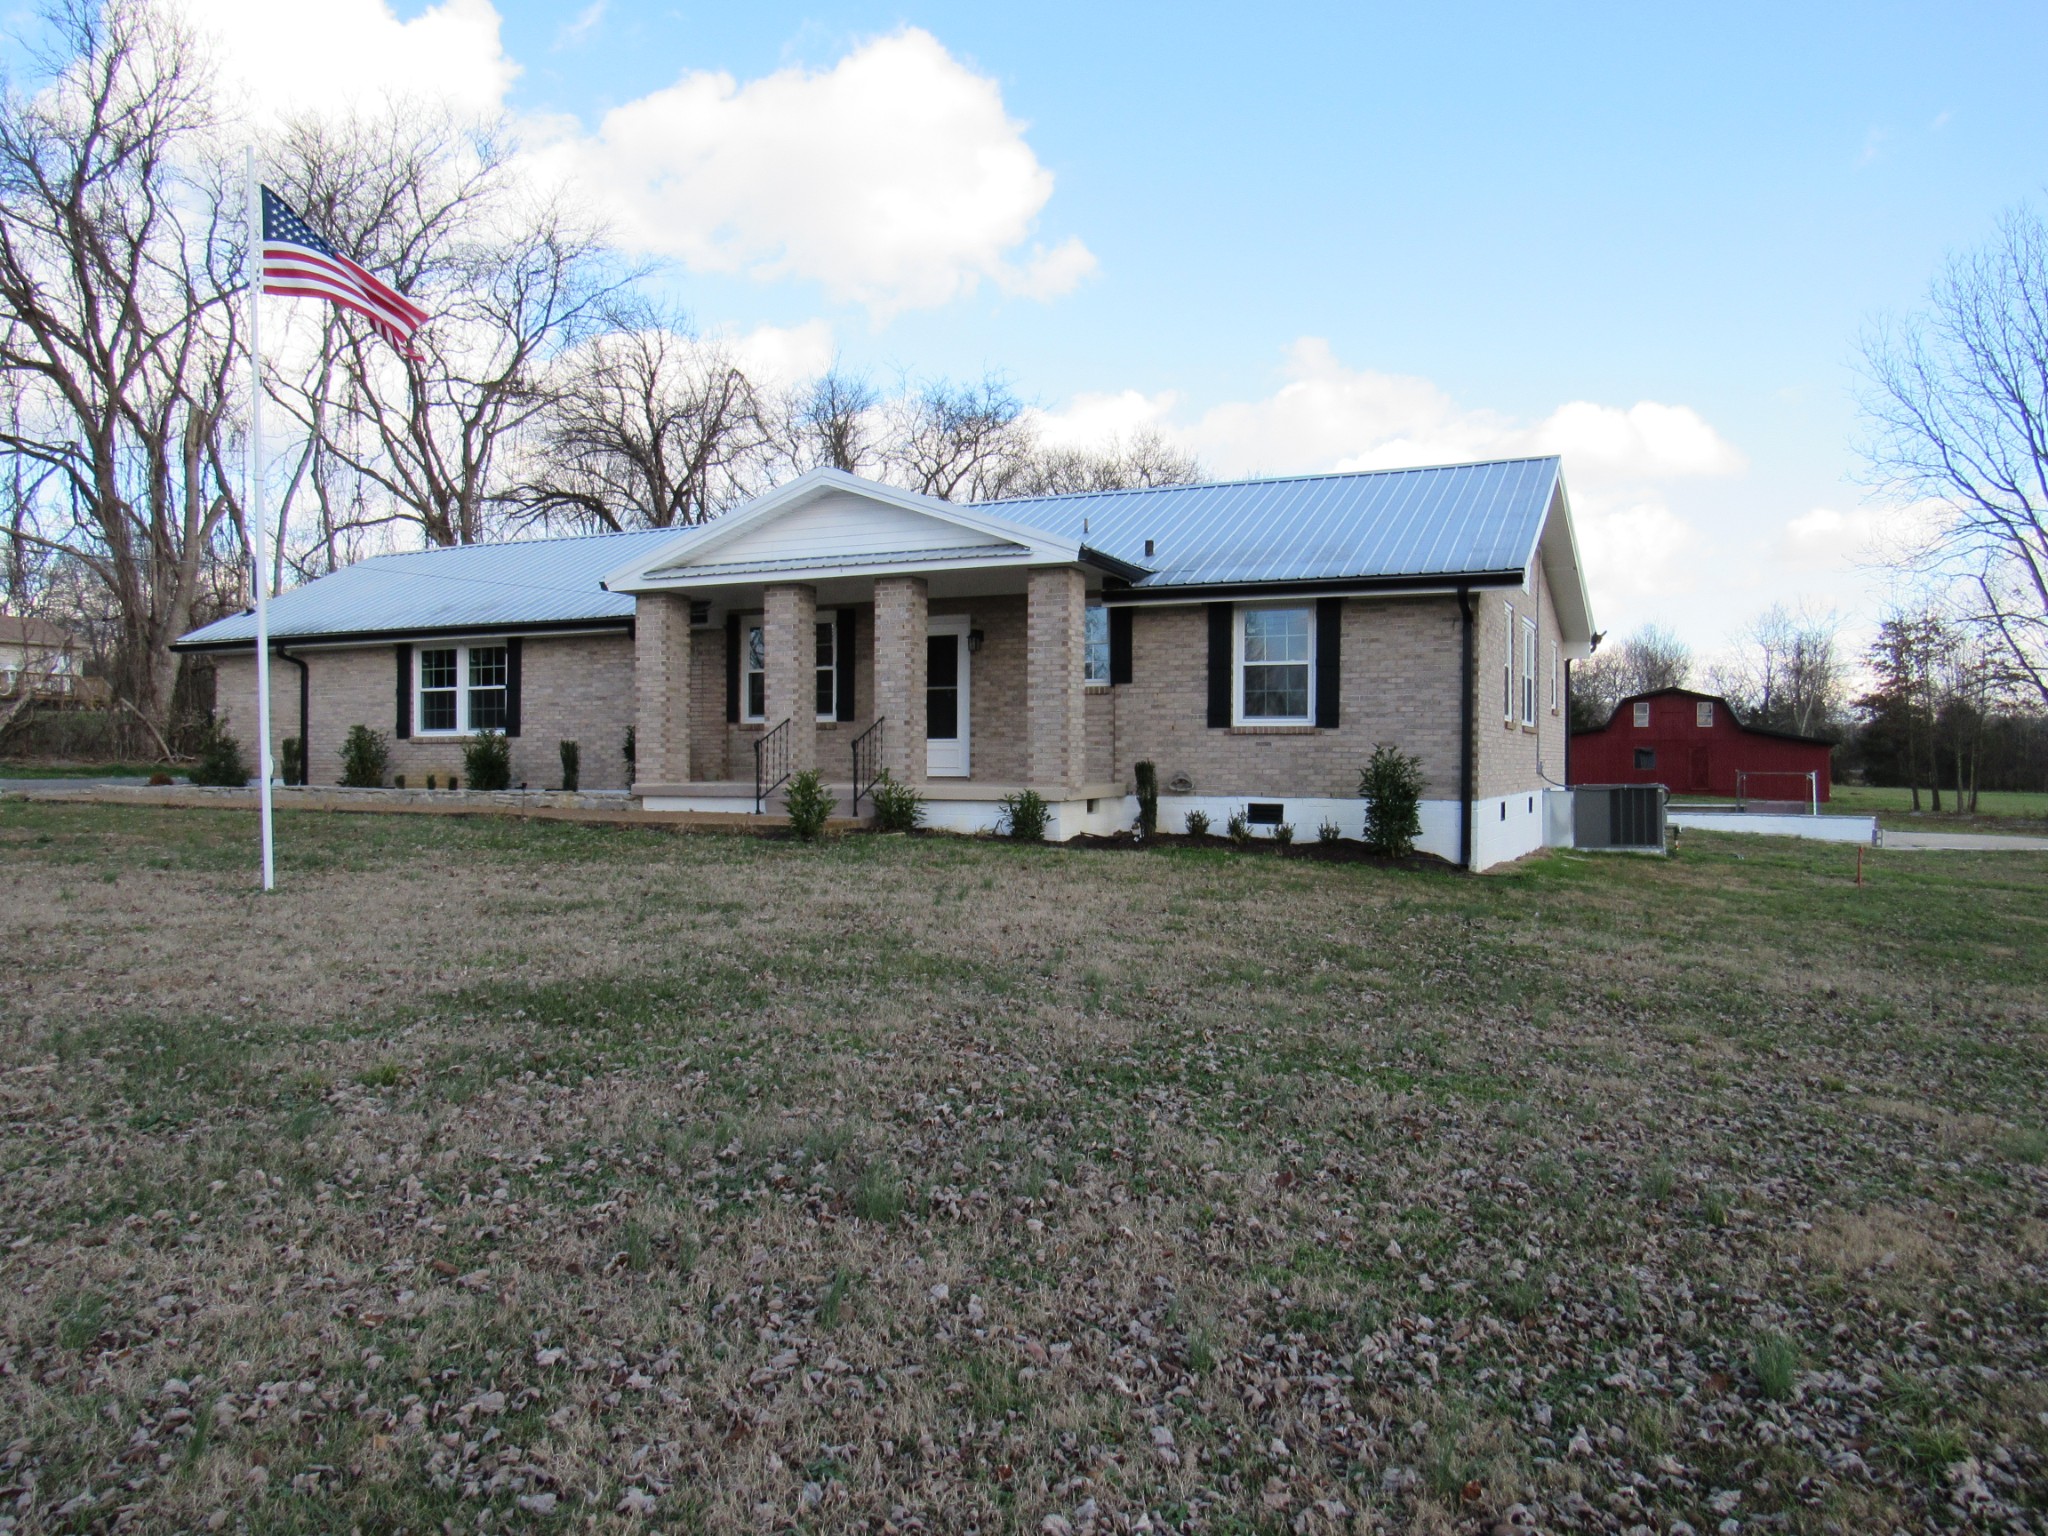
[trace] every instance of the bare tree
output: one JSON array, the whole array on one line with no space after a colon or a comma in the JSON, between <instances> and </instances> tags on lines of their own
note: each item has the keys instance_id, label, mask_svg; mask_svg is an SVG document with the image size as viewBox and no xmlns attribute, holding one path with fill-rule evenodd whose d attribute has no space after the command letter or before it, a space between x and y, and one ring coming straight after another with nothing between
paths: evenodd
<instances>
[{"instance_id":1,"label":"bare tree","mask_svg":"<svg viewBox=\"0 0 2048 1536\"><path fill-rule=\"evenodd\" d=\"M167 645L188 627L214 574L216 537L238 512L221 454L236 346L232 304L239 268L230 180L201 159L199 138L208 125L205 76L188 36L161 11L133 0L66 0L52 15L58 48L39 62L49 84L34 95L11 90L0 107L0 303L8 322L0 334L0 365L26 396L0 432L0 453L55 477L65 511L55 526L14 527L16 541L61 548L91 571L110 595L119 630L112 667L114 692L156 731L165 726L176 665Z\"/></svg>"},{"instance_id":2,"label":"bare tree","mask_svg":"<svg viewBox=\"0 0 2048 1536\"><path fill-rule=\"evenodd\" d=\"M700 523L765 487L771 430L756 390L724 347L685 335L679 321L635 300L615 307L606 315L606 329L561 360L551 403L539 420L530 467L506 497L516 511L542 523L590 529L654 528Z\"/></svg>"},{"instance_id":3,"label":"bare tree","mask_svg":"<svg viewBox=\"0 0 2048 1536\"><path fill-rule=\"evenodd\" d=\"M2048 220L2026 207L2004 218L1998 236L1983 248L1955 257L1932 286L1924 311L1872 330L1862 344L1867 381L1862 407L1871 432L1864 453L1874 481L1896 495L1932 502L1940 508L1939 528L1928 546L1915 552L1919 564L1967 581L1977 596L1976 615L1998 636L2013 673L2048 702Z\"/></svg>"},{"instance_id":4,"label":"bare tree","mask_svg":"<svg viewBox=\"0 0 2048 1536\"><path fill-rule=\"evenodd\" d=\"M986 501L1003 496L1029 458L1033 445L1021 401L993 374L970 386L935 380L905 394L893 407L889 445L885 458L888 477L911 490L950 501Z\"/></svg>"},{"instance_id":5,"label":"bare tree","mask_svg":"<svg viewBox=\"0 0 2048 1536\"><path fill-rule=\"evenodd\" d=\"M1047 496L1191 484L1203 479L1203 469L1197 457L1176 448L1155 432L1144 432L1127 442L1113 439L1099 449L1031 447L1003 490L1007 496Z\"/></svg>"},{"instance_id":6,"label":"bare tree","mask_svg":"<svg viewBox=\"0 0 2048 1536\"><path fill-rule=\"evenodd\" d=\"M279 388L308 444L381 494L382 515L415 523L431 545L472 543L489 536L493 507L511 488L518 446L554 401L554 360L604 329L606 309L636 277L615 264L596 232L582 225L560 200L535 199L522 191L511 169L511 150L489 132L418 111L336 124L309 120L286 135L280 149L282 191L299 200L340 250L394 283L433 317L415 337L416 356L402 356L359 318L328 316L322 346L298 378L279 376Z\"/></svg>"},{"instance_id":7,"label":"bare tree","mask_svg":"<svg viewBox=\"0 0 2048 1536\"><path fill-rule=\"evenodd\" d=\"M884 426L878 393L866 377L845 372L836 366L789 394L781 403L775 445L779 466L800 474L821 466L857 474L869 470L885 457Z\"/></svg>"},{"instance_id":8,"label":"bare tree","mask_svg":"<svg viewBox=\"0 0 2048 1536\"><path fill-rule=\"evenodd\" d=\"M1832 613L1794 613L1776 603L1753 621L1738 639L1733 659L1710 672L1710 686L1729 699L1747 722L1810 736L1830 728L1841 716L1846 670L1838 648L1839 617Z\"/></svg>"},{"instance_id":9,"label":"bare tree","mask_svg":"<svg viewBox=\"0 0 2048 1536\"><path fill-rule=\"evenodd\" d=\"M1601 650L1572 668L1572 729L1591 729L1605 723L1621 700L1632 695L1686 685L1692 672L1692 657L1689 648L1668 631L1648 624L1614 647Z\"/></svg>"}]
</instances>

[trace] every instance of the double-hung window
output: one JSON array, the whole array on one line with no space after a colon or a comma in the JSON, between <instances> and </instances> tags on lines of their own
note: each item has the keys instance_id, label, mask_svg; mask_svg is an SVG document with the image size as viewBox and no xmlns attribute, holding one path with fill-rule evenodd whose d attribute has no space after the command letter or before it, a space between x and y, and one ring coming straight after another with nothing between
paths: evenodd
<instances>
[{"instance_id":1,"label":"double-hung window","mask_svg":"<svg viewBox=\"0 0 2048 1536\"><path fill-rule=\"evenodd\" d=\"M1504 647L1502 672L1503 688L1503 717L1505 722L1512 724L1516 715L1515 700L1514 659L1516 635L1515 611L1512 603L1504 604L1505 614Z\"/></svg>"},{"instance_id":2,"label":"double-hung window","mask_svg":"<svg viewBox=\"0 0 2048 1536\"><path fill-rule=\"evenodd\" d=\"M1315 615L1313 606L1297 607L1245 607L1238 609L1238 719L1241 724L1313 724Z\"/></svg>"},{"instance_id":3,"label":"double-hung window","mask_svg":"<svg viewBox=\"0 0 2048 1536\"><path fill-rule=\"evenodd\" d=\"M1538 632L1536 621L1532 618L1524 618L1523 623L1522 667L1521 692L1522 708L1521 723L1532 728L1537 722L1537 678Z\"/></svg>"},{"instance_id":4,"label":"double-hung window","mask_svg":"<svg viewBox=\"0 0 2048 1536\"><path fill-rule=\"evenodd\" d=\"M508 719L509 662L507 648L504 644L422 647L416 651L416 734L455 734L505 730Z\"/></svg>"},{"instance_id":5,"label":"double-hung window","mask_svg":"<svg viewBox=\"0 0 2048 1536\"><path fill-rule=\"evenodd\" d=\"M741 621L741 720L751 723L766 723L766 657L764 616L756 614ZM814 708L818 721L831 721L837 718L837 682L839 665L852 659L839 657L836 613L823 613L816 616L813 664L815 669Z\"/></svg>"},{"instance_id":6,"label":"double-hung window","mask_svg":"<svg viewBox=\"0 0 2048 1536\"><path fill-rule=\"evenodd\" d=\"M1712 729L1714 725L1714 707L1711 701L1698 701L1696 705L1696 727L1700 729Z\"/></svg>"},{"instance_id":7,"label":"double-hung window","mask_svg":"<svg viewBox=\"0 0 2048 1536\"><path fill-rule=\"evenodd\" d=\"M1091 686L1107 686L1111 681L1109 614L1107 608L1098 603L1086 606L1084 626L1084 684Z\"/></svg>"},{"instance_id":8,"label":"double-hung window","mask_svg":"<svg viewBox=\"0 0 2048 1536\"><path fill-rule=\"evenodd\" d=\"M1549 648L1550 671L1549 704L1550 712L1554 715L1561 713L1562 701L1562 684L1563 676L1560 660L1560 651L1558 643L1553 640Z\"/></svg>"},{"instance_id":9,"label":"double-hung window","mask_svg":"<svg viewBox=\"0 0 2048 1536\"><path fill-rule=\"evenodd\" d=\"M1647 702L1636 702L1632 707L1633 728L1644 729L1649 727L1651 723L1651 705Z\"/></svg>"}]
</instances>

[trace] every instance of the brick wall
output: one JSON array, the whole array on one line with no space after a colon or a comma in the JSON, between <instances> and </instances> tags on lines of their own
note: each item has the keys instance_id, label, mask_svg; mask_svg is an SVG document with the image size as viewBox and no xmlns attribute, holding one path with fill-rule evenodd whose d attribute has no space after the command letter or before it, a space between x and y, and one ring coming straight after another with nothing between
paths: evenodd
<instances>
[{"instance_id":1,"label":"brick wall","mask_svg":"<svg viewBox=\"0 0 2048 1536\"><path fill-rule=\"evenodd\" d=\"M1430 798L1455 798L1459 792L1458 712L1459 612L1454 598L1352 600L1345 604L1341 631L1339 724L1337 728L1219 729L1207 727L1207 613L1204 604L1137 609L1133 621L1133 681L1113 689L1113 770L1104 777L1129 782L1135 762L1148 758L1155 763L1163 786L1185 773L1199 795L1355 796L1360 773L1376 742L1389 742L1421 758Z\"/></svg>"},{"instance_id":2,"label":"brick wall","mask_svg":"<svg viewBox=\"0 0 2048 1536\"><path fill-rule=\"evenodd\" d=\"M528 638L522 646L521 735L512 741L512 782L552 787L561 781L559 742L565 738L579 741L582 788L627 788L628 778L622 750L626 729L635 719L633 640L625 636ZM308 775L315 785L339 782L342 743L350 726L360 722L392 738L396 717L396 664L393 646L305 651L310 674ZM218 658L217 714L248 751L253 772L256 734L253 655ZM419 784L427 773L463 775L461 738L390 739L390 771ZM273 751L281 768L283 738L298 734L298 671L291 663L272 660Z\"/></svg>"},{"instance_id":3,"label":"brick wall","mask_svg":"<svg viewBox=\"0 0 2048 1536\"><path fill-rule=\"evenodd\" d=\"M1560 638L1557 616L1539 562L1525 588L1487 591L1476 595L1479 622L1477 636L1478 707L1475 715L1478 750L1478 797L1483 799L1541 789L1547 780L1562 785L1567 721L1561 705L1555 713L1551 707L1551 648ZM1522 725L1519 701L1520 659L1510 648L1518 643L1522 620L1533 615L1537 621L1537 701L1535 726ZM1502 704L1502 666L1512 660L1517 701L1513 721L1505 719Z\"/></svg>"}]
</instances>

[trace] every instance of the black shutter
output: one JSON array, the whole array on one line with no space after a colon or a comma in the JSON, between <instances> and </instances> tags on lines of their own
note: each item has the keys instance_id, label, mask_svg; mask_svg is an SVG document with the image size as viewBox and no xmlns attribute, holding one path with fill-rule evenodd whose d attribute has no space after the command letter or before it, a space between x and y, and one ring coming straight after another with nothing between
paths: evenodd
<instances>
[{"instance_id":1,"label":"black shutter","mask_svg":"<svg viewBox=\"0 0 2048 1536\"><path fill-rule=\"evenodd\" d=\"M1232 719L1232 688L1234 636L1234 611L1231 603L1217 602L1208 604L1208 661L1207 665L1208 705L1207 723L1210 728L1228 728Z\"/></svg>"},{"instance_id":2,"label":"black shutter","mask_svg":"<svg viewBox=\"0 0 2048 1536\"><path fill-rule=\"evenodd\" d=\"M396 709L394 734L397 739L408 739L412 733L412 645L399 643L395 648L396 660Z\"/></svg>"},{"instance_id":3,"label":"black shutter","mask_svg":"<svg viewBox=\"0 0 2048 1536\"><path fill-rule=\"evenodd\" d=\"M522 683L522 639L512 636L507 643L507 682L505 736L517 738L520 734Z\"/></svg>"},{"instance_id":4,"label":"black shutter","mask_svg":"<svg viewBox=\"0 0 2048 1536\"><path fill-rule=\"evenodd\" d=\"M1320 598L1317 603L1316 680L1315 723L1320 728L1333 729L1339 726L1341 679L1341 630L1344 598Z\"/></svg>"},{"instance_id":5,"label":"black shutter","mask_svg":"<svg viewBox=\"0 0 2048 1536\"><path fill-rule=\"evenodd\" d=\"M729 722L737 722L740 717L740 621L737 612L727 615L725 628L726 704L726 717Z\"/></svg>"},{"instance_id":6,"label":"black shutter","mask_svg":"<svg viewBox=\"0 0 2048 1536\"><path fill-rule=\"evenodd\" d=\"M1127 607L1108 607L1110 683L1114 685L1131 683L1133 678L1132 639L1133 611Z\"/></svg>"},{"instance_id":7,"label":"black shutter","mask_svg":"<svg viewBox=\"0 0 2048 1536\"><path fill-rule=\"evenodd\" d=\"M841 721L853 721L857 716L855 684L855 614L851 608L838 611L834 652L835 664L836 718Z\"/></svg>"}]
</instances>

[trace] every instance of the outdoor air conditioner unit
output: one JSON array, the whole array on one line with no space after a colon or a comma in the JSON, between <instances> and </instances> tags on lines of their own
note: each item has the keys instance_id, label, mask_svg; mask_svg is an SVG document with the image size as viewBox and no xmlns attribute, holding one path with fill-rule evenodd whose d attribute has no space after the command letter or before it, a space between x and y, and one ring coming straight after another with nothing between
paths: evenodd
<instances>
[{"instance_id":1,"label":"outdoor air conditioner unit","mask_svg":"<svg viewBox=\"0 0 2048 1536\"><path fill-rule=\"evenodd\" d=\"M1582 849L1604 849L1661 853L1666 851L1666 789L1660 785L1576 786L1573 792L1573 846Z\"/></svg>"}]
</instances>

